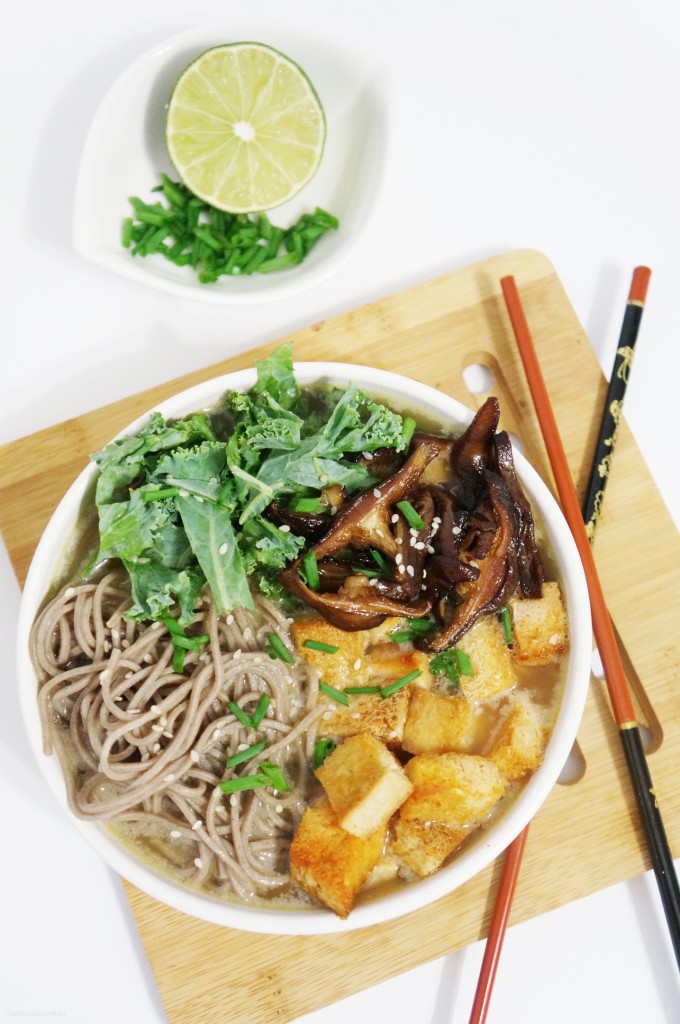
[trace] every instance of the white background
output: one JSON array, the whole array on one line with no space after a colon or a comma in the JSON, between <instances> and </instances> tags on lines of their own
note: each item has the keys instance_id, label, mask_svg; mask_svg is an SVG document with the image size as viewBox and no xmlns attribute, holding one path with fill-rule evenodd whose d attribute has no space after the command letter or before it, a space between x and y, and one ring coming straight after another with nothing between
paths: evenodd
<instances>
[{"instance_id":1,"label":"white background","mask_svg":"<svg viewBox=\"0 0 680 1024\"><path fill-rule=\"evenodd\" d=\"M679 371L678 132L680 10L676 0L580 0L387 3L262 0L246 3L116 0L116 4L35 0L5 10L0 46L3 225L0 444L405 287L489 255L522 247L541 249L552 261L607 374L611 368L632 268L644 262L653 272L625 415L677 524L680 512L675 435ZM312 289L269 304L231 309L163 295L91 266L72 251L71 230L76 175L87 129L110 85L136 57L178 31L216 21L254 26L263 42L276 28L329 42L375 67L374 83L387 112L383 180L352 261ZM0 731L3 891L0 919L0 1012L9 1017L57 1016L69 1024L157 1023L166 1020L120 885L54 807L27 750L14 689L12 657L19 591L4 548L0 547L0 635L6 653ZM652 876L645 876L509 930L488 1021L531 1024L671 1022L680 1019L680 987ZM329 1024L378 1013L395 1022L466 1022L483 948L478 944L305 1018L308 1024Z\"/></svg>"}]
</instances>

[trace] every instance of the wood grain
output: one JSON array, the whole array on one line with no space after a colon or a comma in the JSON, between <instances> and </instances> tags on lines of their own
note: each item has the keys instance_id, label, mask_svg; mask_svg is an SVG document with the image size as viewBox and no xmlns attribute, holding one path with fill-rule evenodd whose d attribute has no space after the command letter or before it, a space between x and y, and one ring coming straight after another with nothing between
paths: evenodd
<instances>
[{"instance_id":1,"label":"wood grain","mask_svg":"<svg viewBox=\"0 0 680 1024\"><path fill-rule=\"evenodd\" d=\"M441 389L468 405L479 405L487 395L470 395L461 376L466 366L480 362L494 375L491 392L500 396L504 427L522 439L527 456L550 485L550 470L501 297L499 279L511 273L517 281L578 492L584 490L606 389L599 365L550 262L537 251L520 251L489 259L300 331L291 338L298 360L335 359L395 370ZM486 935L500 869L497 863L436 904L394 922L344 935L307 938L258 936L202 923L161 905L126 883L126 890L170 1024L212 1024L217 1019L254 1024L288 1021ZM676 784L680 747L680 696L675 688L680 660L680 642L675 624L680 562L677 532L624 421L595 544L596 559L614 623L625 647L625 657L641 716L653 735L649 764L672 849L680 854L680 789ZM533 821L511 919L518 922L638 874L650 866L604 684L594 678L578 738L586 769L577 783L557 786ZM24 579L36 541L60 498L92 452L141 413L185 387L249 364L274 346L267 345L0 448L0 528L20 581ZM323 964L322 980L312 964Z\"/></svg>"}]
</instances>

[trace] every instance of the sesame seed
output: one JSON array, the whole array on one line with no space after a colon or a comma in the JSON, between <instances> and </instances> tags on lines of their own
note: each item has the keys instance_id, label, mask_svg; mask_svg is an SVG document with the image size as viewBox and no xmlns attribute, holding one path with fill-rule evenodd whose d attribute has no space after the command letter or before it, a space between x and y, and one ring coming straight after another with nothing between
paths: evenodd
<instances>
[{"instance_id":1,"label":"sesame seed","mask_svg":"<svg viewBox=\"0 0 680 1024\"><path fill-rule=\"evenodd\" d=\"M409 531L412 537L417 537L419 531L415 528L411 527Z\"/></svg>"},{"instance_id":2,"label":"sesame seed","mask_svg":"<svg viewBox=\"0 0 680 1024\"><path fill-rule=\"evenodd\" d=\"M68 599L75 595L75 590L73 587L69 587L65 590L64 595L64 597Z\"/></svg>"},{"instance_id":3,"label":"sesame seed","mask_svg":"<svg viewBox=\"0 0 680 1024\"><path fill-rule=\"evenodd\" d=\"M413 565L409 565L406 567L406 571L409 576L413 577L415 572L414 567Z\"/></svg>"},{"instance_id":4,"label":"sesame seed","mask_svg":"<svg viewBox=\"0 0 680 1024\"><path fill-rule=\"evenodd\" d=\"M190 753L190 758L193 763L198 763L199 761L199 755L197 751L192 749Z\"/></svg>"},{"instance_id":5,"label":"sesame seed","mask_svg":"<svg viewBox=\"0 0 680 1024\"><path fill-rule=\"evenodd\" d=\"M130 644L130 641L124 638L121 642L121 646L124 648L129 648Z\"/></svg>"},{"instance_id":6,"label":"sesame seed","mask_svg":"<svg viewBox=\"0 0 680 1024\"><path fill-rule=\"evenodd\" d=\"M137 715L142 713L140 709L136 709L128 708L128 713L132 715Z\"/></svg>"},{"instance_id":7,"label":"sesame seed","mask_svg":"<svg viewBox=\"0 0 680 1024\"><path fill-rule=\"evenodd\" d=\"M171 838L175 839L180 837L181 836L181 832L176 829L172 829L169 834Z\"/></svg>"},{"instance_id":8,"label":"sesame seed","mask_svg":"<svg viewBox=\"0 0 680 1024\"><path fill-rule=\"evenodd\" d=\"M202 859L198 857L194 859L194 864L198 870L203 869L203 864Z\"/></svg>"},{"instance_id":9,"label":"sesame seed","mask_svg":"<svg viewBox=\"0 0 680 1024\"><path fill-rule=\"evenodd\" d=\"M109 677L110 673L108 670L103 670L100 674L100 681L102 682L106 681Z\"/></svg>"},{"instance_id":10,"label":"sesame seed","mask_svg":"<svg viewBox=\"0 0 680 1024\"><path fill-rule=\"evenodd\" d=\"M192 825L192 830L195 831L202 827L203 827L203 823L200 819L196 819Z\"/></svg>"},{"instance_id":11,"label":"sesame seed","mask_svg":"<svg viewBox=\"0 0 680 1024\"><path fill-rule=\"evenodd\" d=\"M163 781L170 783L174 781L175 777L174 773L168 773L165 777L164 775Z\"/></svg>"},{"instance_id":12,"label":"sesame seed","mask_svg":"<svg viewBox=\"0 0 680 1024\"><path fill-rule=\"evenodd\" d=\"M395 524L399 522L399 515L395 513L391 517L391 521L394 525Z\"/></svg>"},{"instance_id":13,"label":"sesame seed","mask_svg":"<svg viewBox=\"0 0 680 1024\"><path fill-rule=\"evenodd\" d=\"M132 678L133 674L133 672L132 671L128 671L125 675L124 677L126 680ZM117 697L116 700L118 700L122 699L122 697Z\"/></svg>"},{"instance_id":14,"label":"sesame seed","mask_svg":"<svg viewBox=\"0 0 680 1024\"><path fill-rule=\"evenodd\" d=\"M286 533L290 532L290 526L286 524L281 524L279 527L280 532Z\"/></svg>"},{"instance_id":15,"label":"sesame seed","mask_svg":"<svg viewBox=\"0 0 680 1024\"><path fill-rule=\"evenodd\" d=\"M396 538L395 539L395 543L398 545L402 545L403 543L403 539L400 537Z\"/></svg>"},{"instance_id":16,"label":"sesame seed","mask_svg":"<svg viewBox=\"0 0 680 1024\"><path fill-rule=\"evenodd\" d=\"M166 730L164 731L163 731L162 735L168 738L173 738L173 733L170 731Z\"/></svg>"},{"instance_id":17,"label":"sesame seed","mask_svg":"<svg viewBox=\"0 0 680 1024\"><path fill-rule=\"evenodd\" d=\"M381 498L382 497L382 493L379 488L375 488L373 491L373 495L377 498Z\"/></svg>"},{"instance_id":18,"label":"sesame seed","mask_svg":"<svg viewBox=\"0 0 680 1024\"><path fill-rule=\"evenodd\" d=\"M425 569L423 569L422 576L424 580L427 576L427 570Z\"/></svg>"},{"instance_id":19,"label":"sesame seed","mask_svg":"<svg viewBox=\"0 0 680 1024\"><path fill-rule=\"evenodd\" d=\"M283 805L278 803L275 807L275 811L280 814L283 810Z\"/></svg>"},{"instance_id":20,"label":"sesame seed","mask_svg":"<svg viewBox=\"0 0 680 1024\"><path fill-rule=\"evenodd\" d=\"M434 548L432 545L428 544L426 547L427 552L430 554L434 554Z\"/></svg>"},{"instance_id":21,"label":"sesame seed","mask_svg":"<svg viewBox=\"0 0 680 1024\"><path fill-rule=\"evenodd\" d=\"M416 550L422 550L425 548L425 544L422 542L415 542L414 546Z\"/></svg>"},{"instance_id":22,"label":"sesame seed","mask_svg":"<svg viewBox=\"0 0 680 1024\"><path fill-rule=\"evenodd\" d=\"M234 617L231 613L227 615L226 620L227 625L232 625L234 621Z\"/></svg>"},{"instance_id":23,"label":"sesame seed","mask_svg":"<svg viewBox=\"0 0 680 1024\"><path fill-rule=\"evenodd\" d=\"M328 720L333 717L333 712L331 711L327 711L322 714L322 718L327 721Z\"/></svg>"},{"instance_id":24,"label":"sesame seed","mask_svg":"<svg viewBox=\"0 0 680 1024\"><path fill-rule=\"evenodd\" d=\"M224 555L227 553L228 549L228 544L224 543L219 547L218 552L220 555Z\"/></svg>"},{"instance_id":25,"label":"sesame seed","mask_svg":"<svg viewBox=\"0 0 680 1024\"><path fill-rule=\"evenodd\" d=\"M107 639L105 642L104 640L103 648L105 653L109 653L111 649L111 645L109 641Z\"/></svg>"},{"instance_id":26,"label":"sesame seed","mask_svg":"<svg viewBox=\"0 0 680 1024\"><path fill-rule=\"evenodd\" d=\"M164 727L167 726L168 720L166 715L161 715L159 719L159 724Z\"/></svg>"},{"instance_id":27,"label":"sesame seed","mask_svg":"<svg viewBox=\"0 0 680 1024\"><path fill-rule=\"evenodd\" d=\"M142 660L147 664L149 664L153 661L153 657L150 653L146 653L148 654L145 654Z\"/></svg>"},{"instance_id":28,"label":"sesame seed","mask_svg":"<svg viewBox=\"0 0 680 1024\"><path fill-rule=\"evenodd\" d=\"M457 536L462 532L462 528L458 526L454 526L452 529L453 534Z\"/></svg>"},{"instance_id":29,"label":"sesame seed","mask_svg":"<svg viewBox=\"0 0 680 1024\"><path fill-rule=\"evenodd\" d=\"M554 634L549 637L549 642L551 645L555 645L559 642L559 638L558 634Z\"/></svg>"},{"instance_id":30,"label":"sesame seed","mask_svg":"<svg viewBox=\"0 0 680 1024\"><path fill-rule=\"evenodd\" d=\"M161 748L161 744L157 742L153 745L152 749L152 753L156 753L160 752Z\"/></svg>"},{"instance_id":31,"label":"sesame seed","mask_svg":"<svg viewBox=\"0 0 680 1024\"><path fill-rule=\"evenodd\" d=\"M397 553L395 557L395 561L397 565L401 564L403 560L403 557L401 553Z\"/></svg>"},{"instance_id":32,"label":"sesame seed","mask_svg":"<svg viewBox=\"0 0 680 1024\"><path fill-rule=\"evenodd\" d=\"M160 725L156 723L151 726L152 731L162 733L163 731L163 726Z\"/></svg>"},{"instance_id":33,"label":"sesame seed","mask_svg":"<svg viewBox=\"0 0 680 1024\"><path fill-rule=\"evenodd\" d=\"M415 536L411 536L410 539L409 543L411 547L416 547L417 542ZM421 548L424 546L421 542Z\"/></svg>"},{"instance_id":34,"label":"sesame seed","mask_svg":"<svg viewBox=\"0 0 680 1024\"><path fill-rule=\"evenodd\" d=\"M354 663L352 668L356 671L358 671L361 667L362 662L360 658L357 658Z\"/></svg>"},{"instance_id":35,"label":"sesame seed","mask_svg":"<svg viewBox=\"0 0 680 1024\"><path fill-rule=\"evenodd\" d=\"M377 578L369 578L369 586L373 586L373 587L377 586L378 581Z\"/></svg>"},{"instance_id":36,"label":"sesame seed","mask_svg":"<svg viewBox=\"0 0 680 1024\"><path fill-rule=\"evenodd\" d=\"M221 730L216 728L213 732L212 737L213 740L217 740L220 736L221 734Z\"/></svg>"},{"instance_id":37,"label":"sesame seed","mask_svg":"<svg viewBox=\"0 0 680 1024\"><path fill-rule=\"evenodd\" d=\"M372 452L366 451L362 453L363 456L366 460L371 461L374 457Z\"/></svg>"},{"instance_id":38,"label":"sesame seed","mask_svg":"<svg viewBox=\"0 0 680 1024\"><path fill-rule=\"evenodd\" d=\"M151 711L157 714L160 714L160 708L155 704L154 703L151 707Z\"/></svg>"},{"instance_id":39,"label":"sesame seed","mask_svg":"<svg viewBox=\"0 0 680 1024\"><path fill-rule=\"evenodd\" d=\"M234 807L236 806L238 802L238 797L234 794L233 793L230 797L230 801L229 801L231 806Z\"/></svg>"},{"instance_id":40,"label":"sesame seed","mask_svg":"<svg viewBox=\"0 0 680 1024\"><path fill-rule=\"evenodd\" d=\"M399 564L398 567L398 571L400 574L404 574L405 572L405 567L403 564Z\"/></svg>"},{"instance_id":41,"label":"sesame seed","mask_svg":"<svg viewBox=\"0 0 680 1024\"><path fill-rule=\"evenodd\" d=\"M178 493L181 498L186 498L189 496L187 491L183 489L180 489Z\"/></svg>"},{"instance_id":42,"label":"sesame seed","mask_svg":"<svg viewBox=\"0 0 680 1024\"><path fill-rule=\"evenodd\" d=\"M237 661L240 660L242 654L241 649L237 649L233 652L232 656L233 660Z\"/></svg>"},{"instance_id":43,"label":"sesame seed","mask_svg":"<svg viewBox=\"0 0 680 1024\"><path fill-rule=\"evenodd\" d=\"M361 715L360 712L354 712L351 714L351 718L354 719L360 719Z\"/></svg>"}]
</instances>

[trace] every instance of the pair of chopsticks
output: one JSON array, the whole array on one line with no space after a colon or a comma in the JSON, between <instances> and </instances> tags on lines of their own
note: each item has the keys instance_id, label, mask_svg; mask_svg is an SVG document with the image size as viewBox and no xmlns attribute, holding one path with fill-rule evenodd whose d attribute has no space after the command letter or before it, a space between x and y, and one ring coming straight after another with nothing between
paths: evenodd
<instances>
[{"instance_id":1,"label":"pair of chopsticks","mask_svg":"<svg viewBox=\"0 0 680 1024\"><path fill-rule=\"evenodd\" d=\"M614 632L590 547L600 512L616 437L617 427L650 276L649 268L639 266L634 272L612 375L610 379L601 426L584 503L581 510L514 277L503 277L501 287L553 472L563 512L573 535L583 565L589 592L594 633L602 662L609 696L622 744L676 959L680 968L680 887L644 753L640 732L624 672ZM508 848L470 1017L470 1024L482 1024L486 1016L528 832L528 825Z\"/></svg>"}]
</instances>

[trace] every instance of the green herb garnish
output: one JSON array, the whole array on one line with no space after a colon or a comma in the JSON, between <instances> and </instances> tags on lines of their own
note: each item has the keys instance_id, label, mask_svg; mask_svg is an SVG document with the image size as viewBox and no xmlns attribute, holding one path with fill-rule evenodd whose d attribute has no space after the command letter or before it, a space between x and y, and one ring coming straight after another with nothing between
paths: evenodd
<instances>
[{"instance_id":1,"label":"green herb garnish","mask_svg":"<svg viewBox=\"0 0 680 1024\"><path fill-rule=\"evenodd\" d=\"M412 417L408 416L404 419L403 426L403 434L407 447L409 445L416 427L416 421Z\"/></svg>"},{"instance_id":2,"label":"green herb garnish","mask_svg":"<svg viewBox=\"0 0 680 1024\"><path fill-rule=\"evenodd\" d=\"M374 686L366 685L368 686L347 687L343 692L349 695L372 694L380 693L382 688L378 686Z\"/></svg>"},{"instance_id":3,"label":"green herb garnish","mask_svg":"<svg viewBox=\"0 0 680 1024\"><path fill-rule=\"evenodd\" d=\"M386 697L390 696L421 675L423 671L416 669L380 690L381 696Z\"/></svg>"},{"instance_id":4,"label":"green herb garnish","mask_svg":"<svg viewBox=\"0 0 680 1024\"><path fill-rule=\"evenodd\" d=\"M161 173L161 184L152 190L162 195L162 201L147 203L136 197L129 198L134 214L123 221L120 243L134 255L143 256L158 254L178 266L192 266L202 284L212 284L220 277L268 273L293 267L302 262L323 235L339 226L338 218L320 208L302 215L295 223L285 229L273 225L265 214L231 214L213 207L196 196L181 183L172 181L167 175Z\"/></svg>"},{"instance_id":5,"label":"green herb garnish","mask_svg":"<svg viewBox=\"0 0 680 1024\"><path fill-rule=\"evenodd\" d=\"M316 769L322 764L325 759L335 748L335 742L330 738L326 738L316 741L314 746L313 761L313 768Z\"/></svg>"},{"instance_id":6,"label":"green herb garnish","mask_svg":"<svg viewBox=\"0 0 680 1024\"><path fill-rule=\"evenodd\" d=\"M435 630L437 626L435 622L429 619L409 619L407 622L407 628L402 630L397 630L390 633L389 636L392 641L396 643L411 642L418 636L427 634Z\"/></svg>"},{"instance_id":7,"label":"green herb garnish","mask_svg":"<svg viewBox=\"0 0 680 1024\"><path fill-rule=\"evenodd\" d=\"M318 590L320 585L320 580L317 560L314 551L310 550L305 555L302 561L300 574L307 586L312 590Z\"/></svg>"},{"instance_id":8,"label":"green herb garnish","mask_svg":"<svg viewBox=\"0 0 680 1024\"><path fill-rule=\"evenodd\" d=\"M309 639L303 642L303 647L308 649L326 653L333 654L339 650L338 646L326 644L322 642Z\"/></svg>"},{"instance_id":9,"label":"green herb garnish","mask_svg":"<svg viewBox=\"0 0 680 1024\"><path fill-rule=\"evenodd\" d=\"M270 781L270 783L277 792L288 792L290 788L288 783L280 767L273 762L267 761L262 761L259 766L260 772L266 776Z\"/></svg>"},{"instance_id":10,"label":"green herb garnish","mask_svg":"<svg viewBox=\"0 0 680 1024\"><path fill-rule=\"evenodd\" d=\"M250 718L251 724L254 729L258 728L265 716L270 703L270 697L266 694L262 694L258 701L255 709Z\"/></svg>"},{"instance_id":11,"label":"green herb garnish","mask_svg":"<svg viewBox=\"0 0 680 1024\"><path fill-rule=\"evenodd\" d=\"M293 663L293 656L284 644L280 637L274 633L270 633L267 638L267 652L270 658L275 659L279 659L288 664Z\"/></svg>"},{"instance_id":12,"label":"green herb garnish","mask_svg":"<svg viewBox=\"0 0 680 1024\"><path fill-rule=\"evenodd\" d=\"M445 675L450 682L454 691L458 691L460 684L460 675L472 676L474 673L471 661L466 652L456 647L443 651L430 660L429 667L433 675Z\"/></svg>"},{"instance_id":13,"label":"green herb garnish","mask_svg":"<svg viewBox=\"0 0 680 1024\"><path fill-rule=\"evenodd\" d=\"M349 700L344 691L339 690L331 686L320 680L318 684L319 690L336 701L345 705L349 705Z\"/></svg>"},{"instance_id":14,"label":"green herb garnish","mask_svg":"<svg viewBox=\"0 0 680 1024\"><path fill-rule=\"evenodd\" d=\"M413 529L420 530L424 529L426 524L416 511L412 504L408 501L404 500L396 503L396 507L400 509L410 527Z\"/></svg>"},{"instance_id":15,"label":"green herb garnish","mask_svg":"<svg viewBox=\"0 0 680 1024\"><path fill-rule=\"evenodd\" d=\"M253 723L251 718L239 705L232 701L227 703L227 707L242 724L248 728L253 727Z\"/></svg>"},{"instance_id":16,"label":"green herb garnish","mask_svg":"<svg viewBox=\"0 0 680 1024\"><path fill-rule=\"evenodd\" d=\"M247 776L237 777L219 782L218 787L226 794L255 789L262 788L271 784L269 777L263 774L255 774Z\"/></svg>"},{"instance_id":17,"label":"green herb garnish","mask_svg":"<svg viewBox=\"0 0 680 1024\"><path fill-rule=\"evenodd\" d=\"M267 740L262 740L246 749L237 752L226 759L226 767L230 768L242 763L250 759L263 751L267 745Z\"/></svg>"},{"instance_id":18,"label":"green herb garnish","mask_svg":"<svg viewBox=\"0 0 680 1024\"><path fill-rule=\"evenodd\" d=\"M500 609L498 614L503 630L504 638L506 645L511 646L514 644L514 634L512 621L510 611L507 605Z\"/></svg>"}]
</instances>

